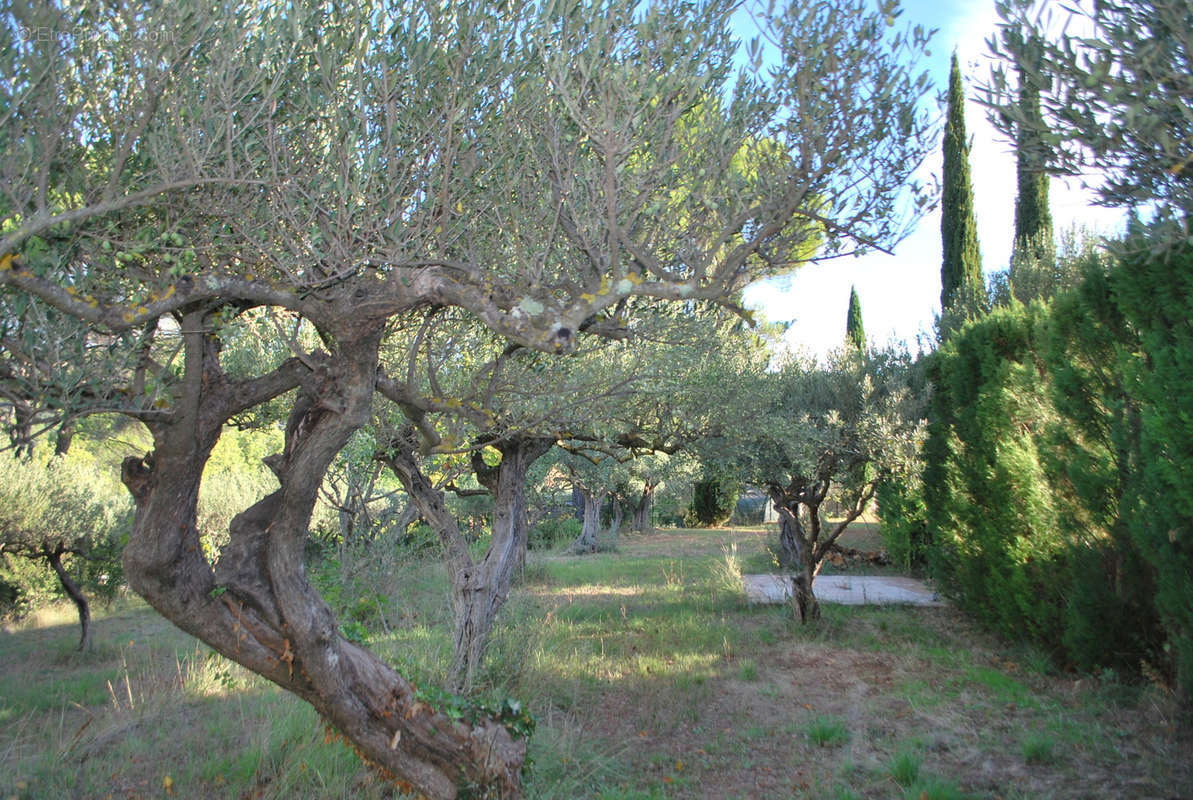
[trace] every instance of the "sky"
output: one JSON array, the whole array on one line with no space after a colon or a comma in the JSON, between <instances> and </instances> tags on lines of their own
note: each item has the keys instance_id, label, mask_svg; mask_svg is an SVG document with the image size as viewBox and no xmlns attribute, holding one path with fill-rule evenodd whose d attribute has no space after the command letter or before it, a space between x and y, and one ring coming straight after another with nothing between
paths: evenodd
<instances>
[{"instance_id":1,"label":"sky","mask_svg":"<svg viewBox=\"0 0 1193 800\"><path fill-rule=\"evenodd\" d=\"M894 255L875 253L856 258L840 258L802 267L795 275L778 282L757 283L745 290L746 305L761 310L770 322L791 322L785 339L791 348L821 357L844 341L850 286L857 286L866 334L873 344L904 343L915 352L918 337L932 337L934 317L939 311L941 251L940 208L922 218L915 231L895 248ZM965 121L973 142L970 158L979 241L986 275L1006 268L1010 260L1016 187L1014 148L986 121L983 109L967 96L973 95L973 81L988 76L992 62L984 41L995 32L998 20L993 0L904 0L900 24L912 23L938 29L930 44L931 56L925 66L941 94L947 86L950 55L956 47L967 94ZM1091 193L1082 189L1078 180L1065 183L1053 177L1050 189L1051 208L1057 234L1075 224L1100 233L1114 233L1123 226L1124 212L1093 206ZM941 175L942 157L939 148L924 162L925 174Z\"/></svg>"}]
</instances>

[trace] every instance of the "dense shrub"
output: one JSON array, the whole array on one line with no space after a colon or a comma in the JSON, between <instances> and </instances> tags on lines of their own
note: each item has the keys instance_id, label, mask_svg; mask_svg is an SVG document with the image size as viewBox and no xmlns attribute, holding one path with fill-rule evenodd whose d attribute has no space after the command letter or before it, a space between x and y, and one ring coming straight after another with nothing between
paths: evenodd
<instances>
[{"instance_id":1,"label":"dense shrub","mask_svg":"<svg viewBox=\"0 0 1193 800\"><path fill-rule=\"evenodd\" d=\"M924 502L922 483L912 482L881 482L876 491L876 499L880 523L880 531L885 547L894 563L906 569L924 566L927 562L930 548L930 537L928 532L927 509Z\"/></svg>"},{"instance_id":2,"label":"dense shrub","mask_svg":"<svg viewBox=\"0 0 1193 800\"><path fill-rule=\"evenodd\" d=\"M549 550L568 545L578 538L582 530L582 525L581 521L571 516L564 517L554 516L542 519L530 528L528 532L528 548L532 550Z\"/></svg>"},{"instance_id":3,"label":"dense shrub","mask_svg":"<svg viewBox=\"0 0 1193 800\"><path fill-rule=\"evenodd\" d=\"M1128 512L1130 532L1141 554L1154 567L1156 584L1155 604L1168 637L1168 646L1189 717L1193 717L1193 479L1193 352L1193 247L1185 244L1155 253L1149 250L1146 242L1129 242L1121 266L1112 274L1111 293L1138 338L1138 356L1124 364L1125 382L1139 407L1139 493Z\"/></svg>"},{"instance_id":4,"label":"dense shrub","mask_svg":"<svg viewBox=\"0 0 1193 800\"><path fill-rule=\"evenodd\" d=\"M691 506L684 522L691 527L703 527L721 525L728 521L736 508L741 484L736 478L727 474L708 473L693 485L693 493Z\"/></svg>"},{"instance_id":5,"label":"dense shrub","mask_svg":"<svg viewBox=\"0 0 1193 800\"><path fill-rule=\"evenodd\" d=\"M970 612L1007 635L1022 636L1054 648L1060 642L1064 616L1065 540L1058 527L1058 512L1044 470L1039 436L1057 417L1051 408L1038 354L1039 327L1046 316L1045 306L1013 304L963 326L933 356L928 370L934 385L928 439L925 445L925 500L934 546L932 552L933 571L944 591Z\"/></svg>"},{"instance_id":6,"label":"dense shrub","mask_svg":"<svg viewBox=\"0 0 1193 800\"><path fill-rule=\"evenodd\" d=\"M1068 659L1082 669L1104 666L1129 672L1139 670L1142 660L1155 664L1163 660L1164 635L1155 606L1154 574L1130 535L1127 513L1137 503L1140 484L1139 401L1129 389L1127 376L1138 349L1138 340L1111 291L1115 275L1103 259L1091 254L1084 261L1084 278L1075 290L1059 295L1049 310L1046 362L1051 386L1050 400L1063 421L1047 430L1047 466L1053 491L1060 500L1060 523L1069 536L1071 577L1063 643Z\"/></svg>"}]
</instances>

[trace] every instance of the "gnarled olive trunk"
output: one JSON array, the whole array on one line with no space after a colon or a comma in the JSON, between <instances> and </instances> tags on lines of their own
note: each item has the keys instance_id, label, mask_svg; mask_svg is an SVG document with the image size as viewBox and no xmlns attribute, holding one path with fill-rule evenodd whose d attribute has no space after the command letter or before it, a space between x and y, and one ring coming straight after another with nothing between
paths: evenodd
<instances>
[{"instance_id":1,"label":"gnarled olive trunk","mask_svg":"<svg viewBox=\"0 0 1193 800\"><path fill-rule=\"evenodd\" d=\"M497 613L507 600L513 576L516 571L524 567L528 536L525 482L530 466L553 446L555 440L540 437L516 437L495 444L503 459L494 470L477 470L477 477L494 496L493 526L490 546L483 559L470 569L451 575L453 600L456 616L454 651L450 679L463 690L469 690L483 663L483 658Z\"/></svg>"},{"instance_id":2,"label":"gnarled olive trunk","mask_svg":"<svg viewBox=\"0 0 1193 800\"><path fill-rule=\"evenodd\" d=\"M130 585L168 619L226 656L308 701L371 762L397 781L431 798L454 798L465 783L485 787L493 795L516 796L526 747L494 719L471 725L455 722L418 699L413 686L368 651L343 639L334 615L307 580L302 559L311 511L326 469L352 433L367 421L377 372L377 336L351 337L351 331L337 331L338 351L312 371L293 359L268 375L249 381L231 381L219 369L217 340L203 332L211 323L206 314L191 312L181 325L186 349L184 381L168 420L149 418L155 451L143 459L125 459L121 476L136 501L136 518L123 561ZM301 389L287 426L285 452L268 459L281 488L233 518L229 541L213 571L203 556L195 520L202 471L224 423L232 416L297 386Z\"/></svg>"},{"instance_id":3,"label":"gnarled olive trunk","mask_svg":"<svg viewBox=\"0 0 1193 800\"><path fill-rule=\"evenodd\" d=\"M850 523L858 517L873 498L876 482L872 481L861 488L843 508L844 517L825 532L821 517L821 510L831 484L830 477L822 475L812 480L796 475L787 485L770 485L768 492L779 518L780 567L792 574L792 599L794 615L802 623L820 617L820 608L813 591L813 583L823 564L825 557ZM806 513L807 527L801 522L800 511L802 506Z\"/></svg>"},{"instance_id":4,"label":"gnarled olive trunk","mask_svg":"<svg viewBox=\"0 0 1193 800\"><path fill-rule=\"evenodd\" d=\"M548 452L554 444L554 439L538 436L516 436L497 442L494 446L501 454L501 462L494 467L486 464L480 451L473 451L471 463L478 482L488 490L494 499L493 536L500 530L504 532L508 526L511 536L516 540L515 559L515 570L522 570L525 566L525 559L528 548L529 518L525 495L526 476L534 462Z\"/></svg>"},{"instance_id":5,"label":"gnarled olive trunk","mask_svg":"<svg viewBox=\"0 0 1193 800\"><path fill-rule=\"evenodd\" d=\"M446 508L443 492L435 488L421 471L414 455L415 443L413 431L408 429L394 438L384 459L392 468L422 515L437 533L445 551L450 583L450 595L454 618L453 655L447 682L456 691L469 691L480 669L496 615L507 600L513 576L520 564L526 548L527 521L524 484L529 467L552 446L554 440L538 437L516 437L493 444L502 455L501 464L488 468L478 457L474 459L474 468L480 481L494 496L494 518L490 547L480 561L474 562L455 518Z\"/></svg>"},{"instance_id":6,"label":"gnarled olive trunk","mask_svg":"<svg viewBox=\"0 0 1193 800\"><path fill-rule=\"evenodd\" d=\"M597 537L599 532L600 516L601 507L606 493L605 491L596 492L585 487L576 487L583 500L583 520L581 533L569 548L568 552L575 554L588 554L596 552L598 545Z\"/></svg>"},{"instance_id":7,"label":"gnarled olive trunk","mask_svg":"<svg viewBox=\"0 0 1193 800\"><path fill-rule=\"evenodd\" d=\"M77 650L82 651L89 650L92 643L91 620L89 604L80 587L75 583L63 566L61 559L66 550L62 547L45 550L45 556L51 567L57 576L64 590L75 605L78 613L81 631L79 644Z\"/></svg>"},{"instance_id":8,"label":"gnarled olive trunk","mask_svg":"<svg viewBox=\"0 0 1193 800\"><path fill-rule=\"evenodd\" d=\"M651 515L655 485L649 481L644 484L643 491L634 508L633 512L631 528L634 532L644 534L653 532L653 527L651 523Z\"/></svg>"}]
</instances>

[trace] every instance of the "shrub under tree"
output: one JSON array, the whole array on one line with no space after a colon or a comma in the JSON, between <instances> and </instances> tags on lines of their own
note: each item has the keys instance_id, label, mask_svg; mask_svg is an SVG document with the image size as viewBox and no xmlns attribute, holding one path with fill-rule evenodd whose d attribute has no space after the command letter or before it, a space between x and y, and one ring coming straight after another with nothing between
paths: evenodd
<instances>
[{"instance_id":1,"label":"shrub under tree","mask_svg":"<svg viewBox=\"0 0 1193 800\"><path fill-rule=\"evenodd\" d=\"M725 471L705 472L703 477L692 485L692 502L687 523L693 526L705 527L722 525L730 519L736 506L740 491L740 482L737 477Z\"/></svg>"}]
</instances>

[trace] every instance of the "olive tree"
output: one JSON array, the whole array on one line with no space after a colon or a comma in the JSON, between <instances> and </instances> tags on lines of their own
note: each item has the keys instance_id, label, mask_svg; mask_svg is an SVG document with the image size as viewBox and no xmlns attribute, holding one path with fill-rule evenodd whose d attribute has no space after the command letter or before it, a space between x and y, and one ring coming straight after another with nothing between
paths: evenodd
<instances>
[{"instance_id":1,"label":"olive tree","mask_svg":"<svg viewBox=\"0 0 1193 800\"><path fill-rule=\"evenodd\" d=\"M729 450L746 480L765 490L779 516L779 562L793 577L793 608L801 623L820 616L812 585L828 553L847 527L868 508L880 483L901 480L914 469L918 444L923 435L922 400L910 387L908 357L882 352L869 355L848 347L821 365L791 359L777 371L742 380L736 402L748 410L749 428L741 427L728 442ZM843 511L841 518L830 523L824 512L825 500L837 499Z\"/></svg>"},{"instance_id":2,"label":"olive tree","mask_svg":"<svg viewBox=\"0 0 1193 800\"><path fill-rule=\"evenodd\" d=\"M733 347L744 350L754 338L735 317L704 308L675 313L675 308L637 299L620 304L625 327L615 339L592 341L566 360L508 342L464 315L445 309L428 311L418 326L387 340L382 350L386 371L377 388L402 411L399 419L378 420L381 444L376 457L393 469L422 515L435 530L446 555L455 628L448 682L457 690L469 690L481 665L492 625L508 594L513 574L523 565L527 546L526 478L533 464L558 442L573 455L559 458L555 466L570 466L571 483L586 497L586 516L576 550L593 550L602 498L615 486L628 485L645 454L674 453L692 438L698 418L699 393L689 385L692 374L714 354ZM477 492L431 481L428 465L439 471L444 458L467 462L477 482L493 499L491 543L481 559L475 559L446 502L445 491ZM661 478L653 476L644 483L644 498ZM401 372L401 382L388 376Z\"/></svg>"},{"instance_id":3,"label":"olive tree","mask_svg":"<svg viewBox=\"0 0 1193 800\"><path fill-rule=\"evenodd\" d=\"M54 573L63 591L76 607L80 624L79 650L89 650L92 640L90 603L84 590L98 589L111 591L120 584L119 551L121 537L127 533L131 515L127 498L115 494L122 491L109 476L95 474L94 470L56 458L19 460L6 457L0 461L0 557L11 556L42 563ZM92 562L77 570L68 569L67 557Z\"/></svg>"},{"instance_id":4,"label":"olive tree","mask_svg":"<svg viewBox=\"0 0 1193 800\"><path fill-rule=\"evenodd\" d=\"M1146 0L1120 3L1098 2L1074 7L1020 0L1006 0L997 4L1002 20L999 35L988 42L993 53L1004 60L993 71L982 98L1005 133L1031 127L1039 152L1029 154L1047 167L1065 174L1085 175L1107 205L1126 207L1153 204L1186 219L1193 207L1193 123L1188 99L1193 88L1193 10L1186 0ZM1039 89L1042 115L1020 105L1010 73L1015 72Z\"/></svg>"},{"instance_id":5,"label":"olive tree","mask_svg":"<svg viewBox=\"0 0 1193 800\"><path fill-rule=\"evenodd\" d=\"M592 337L623 336L628 298L728 303L746 282L797 267L808 239L823 236L823 256L892 246L929 199L909 182L933 138L917 102L929 87L911 68L925 36L888 27L894 4L810 2L756 17L762 34L778 49L778 67L741 59L729 22L735 2L520 3L498 15L481 3L311 4L209 6L81 0L67 4L36 3L3 19L0 66L0 379L18 440L77 414L115 410L145 424L153 450L121 465L137 511L123 561L130 585L164 616L227 656L308 701L381 770L429 797L453 797L468 786L495 795L516 795L526 744L518 725L479 711L455 720L424 702L406 678L340 634L335 617L307 579L302 558L310 518L326 469L356 430L368 423L382 381L402 382L381 369L382 344L391 326L433 307L452 308L527 351L567 355ZM280 397L288 407L284 446L267 460L280 487L232 519L228 542L213 566L202 554L195 519L202 469L227 422ZM222 342L257 307L315 330L317 339L240 372L227 369ZM732 167L736 154L762 140L778 144L748 176ZM715 126L681 124L709 96L722 97Z\"/></svg>"}]
</instances>

